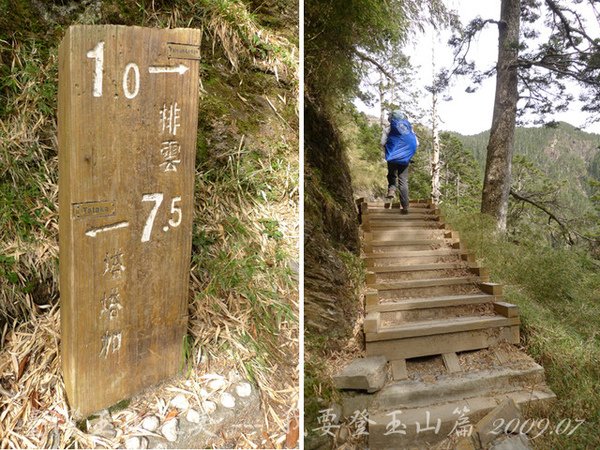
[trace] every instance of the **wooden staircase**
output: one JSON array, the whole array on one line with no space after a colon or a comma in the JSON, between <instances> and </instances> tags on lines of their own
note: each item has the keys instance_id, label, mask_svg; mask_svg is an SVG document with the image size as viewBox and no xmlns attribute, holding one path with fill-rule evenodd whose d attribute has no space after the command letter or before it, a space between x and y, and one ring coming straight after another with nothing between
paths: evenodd
<instances>
[{"instance_id":1,"label":"wooden staircase","mask_svg":"<svg viewBox=\"0 0 600 450\"><path fill-rule=\"evenodd\" d=\"M396 378L401 379L406 359L431 355L443 355L449 361L456 352L486 348L503 341L515 344L519 342L519 319L517 306L504 302L501 285L489 283L489 272L477 263L473 254L468 251L460 241L458 233L449 229L439 211L426 202L411 202L408 215L402 215L397 207L386 208L384 204L362 202L359 207L363 238L364 257L367 269L366 317L364 323L367 356L384 355L392 364Z\"/></svg>"},{"instance_id":2,"label":"wooden staircase","mask_svg":"<svg viewBox=\"0 0 600 450\"><path fill-rule=\"evenodd\" d=\"M386 208L383 204L359 202L359 216L363 233L363 249L367 271L366 316L363 324L367 358L358 358L357 366L370 368L359 375L345 368L338 377L342 396L342 416L348 419L366 410L368 418L368 448L375 450L394 450L433 447L449 436L469 436L475 425L500 405L511 402L532 416L545 417L555 395L546 384L543 368L513 344L519 343L519 315L517 306L504 301L500 284L489 283L489 273L461 243L458 233L449 229L439 211L426 202L412 202L409 215L402 215L397 207ZM391 364L385 365L384 384L376 391L357 386L356 376L365 385L375 384L381 374L373 369L379 367L383 356ZM480 438L495 439L485 428L477 428L477 437L467 441L474 444L480 439L479 449L484 448ZM453 438L444 448L455 448ZM459 422L465 427L457 432Z\"/></svg>"}]
</instances>

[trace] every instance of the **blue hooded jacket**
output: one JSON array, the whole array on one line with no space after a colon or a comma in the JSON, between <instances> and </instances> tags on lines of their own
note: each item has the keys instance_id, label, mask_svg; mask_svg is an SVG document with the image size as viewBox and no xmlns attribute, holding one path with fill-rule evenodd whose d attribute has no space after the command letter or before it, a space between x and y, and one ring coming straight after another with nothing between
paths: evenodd
<instances>
[{"instance_id":1,"label":"blue hooded jacket","mask_svg":"<svg viewBox=\"0 0 600 450\"><path fill-rule=\"evenodd\" d=\"M385 158L387 162L392 162L402 164L408 164L416 152L417 146L417 139L410 123L401 112L394 111L390 117L390 128L385 147Z\"/></svg>"}]
</instances>

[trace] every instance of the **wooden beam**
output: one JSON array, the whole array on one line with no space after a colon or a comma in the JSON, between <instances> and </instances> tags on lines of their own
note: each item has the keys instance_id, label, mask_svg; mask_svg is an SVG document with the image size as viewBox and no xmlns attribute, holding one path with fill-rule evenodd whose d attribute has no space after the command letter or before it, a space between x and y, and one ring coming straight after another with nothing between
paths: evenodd
<instances>
[{"instance_id":1,"label":"wooden beam","mask_svg":"<svg viewBox=\"0 0 600 450\"><path fill-rule=\"evenodd\" d=\"M494 302L494 308L495 312L502 315L506 317L519 317L519 310L518 306L507 302Z\"/></svg>"},{"instance_id":2,"label":"wooden beam","mask_svg":"<svg viewBox=\"0 0 600 450\"><path fill-rule=\"evenodd\" d=\"M368 312L364 320L363 325L363 329L365 333L375 333L379 330L380 320L380 312Z\"/></svg>"},{"instance_id":3,"label":"wooden beam","mask_svg":"<svg viewBox=\"0 0 600 450\"><path fill-rule=\"evenodd\" d=\"M386 328L377 333L367 333L365 337L367 342L377 341L392 340L414 337L433 335L439 335L464 331L468 331L501 327L507 327L515 325L519 325L520 321L518 317L506 318L507 317L482 316L475 318L470 317L439 320L433 320L425 322L405 324L398 326Z\"/></svg>"},{"instance_id":4,"label":"wooden beam","mask_svg":"<svg viewBox=\"0 0 600 450\"><path fill-rule=\"evenodd\" d=\"M491 329L485 329L452 333L439 335L422 336L397 340L366 342L366 356L384 355L390 360L407 359L424 356L486 348L504 341L514 344L519 344L519 325Z\"/></svg>"},{"instance_id":5,"label":"wooden beam","mask_svg":"<svg viewBox=\"0 0 600 450\"><path fill-rule=\"evenodd\" d=\"M398 359L396 360L392 360L390 363L392 371L392 377L394 381L399 381L403 380L408 379L406 360L404 359Z\"/></svg>"},{"instance_id":6,"label":"wooden beam","mask_svg":"<svg viewBox=\"0 0 600 450\"><path fill-rule=\"evenodd\" d=\"M442 356L443 361L446 368L449 373L456 373L462 371L459 360L455 352L448 353L443 353Z\"/></svg>"},{"instance_id":7,"label":"wooden beam","mask_svg":"<svg viewBox=\"0 0 600 450\"><path fill-rule=\"evenodd\" d=\"M499 296L503 295L503 285L501 284L495 283L485 282L483 283L479 283L479 288L484 292L490 295L494 295Z\"/></svg>"},{"instance_id":8,"label":"wooden beam","mask_svg":"<svg viewBox=\"0 0 600 450\"><path fill-rule=\"evenodd\" d=\"M376 283L376 273L368 271L366 274L366 282L367 286L375 285Z\"/></svg>"},{"instance_id":9,"label":"wooden beam","mask_svg":"<svg viewBox=\"0 0 600 450\"><path fill-rule=\"evenodd\" d=\"M365 304L366 308L380 304L379 303L379 298L378 291L373 289L367 289L366 293L365 294Z\"/></svg>"}]
</instances>

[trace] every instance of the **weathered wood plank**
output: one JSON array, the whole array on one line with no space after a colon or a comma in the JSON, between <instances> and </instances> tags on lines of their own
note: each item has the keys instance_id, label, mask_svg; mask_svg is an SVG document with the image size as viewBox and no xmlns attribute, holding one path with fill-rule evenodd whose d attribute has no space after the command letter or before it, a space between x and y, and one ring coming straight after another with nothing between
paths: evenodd
<instances>
[{"instance_id":1,"label":"weathered wood plank","mask_svg":"<svg viewBox=\"0 0 600 450\"><path fill-rule=\"evenodd\" d=\"M380 312L368 312L364 320L363 329L365 333L375 333L378 331L380 322Z\"/></svg>"},{"instance_id":2,"label":"weathered wood plank","mask_svg":"<svg viewBox=\"0 0 600 450\"><path fill-rule=\"evenodd\" d=\"M448 353L443 353L442 356L443 361L446 368L449 373L456 373L462 371L456 352L450 352Z\"/></svg>"},{"instance_id":3,"label":"weathered wood plank","mask_svg":"<svg viewBox=\"0 0 600 450\"><path fill-rule=\"evenodd\" d=\"M437 335L413 337L400 340L366 342L366 356L374 356L381 355L386 356L389 360L406 359L423 356L433 355L451 352L456 352L486 348L503 341L515 344L519 344L519 326L511 326L492 329L483 329Z\"/></svg>"},{"instance_id":4,"label":"weathered wood plank","mask_svg":"<svg viewBox=\"0 0 600 450\"><path fill-rule=\"evenodd\" d=\"M504 285L496 283L484 282L479 284L480 289L484 292L491 295L503 295L503 286Z\"/></svg>"},{"instance_id":5,"label":"weathered wood plank","mask_svg":"<svg viewBox=\"0 0 600 450\"><path fill-rule=\"evenodd\" d=\"M392 373L392 377L394 381L400 381L408 378L407 370L406 361L405 359L400 359L398 360L394 360L390 362Z\"/></svg>"},{"instance_id":6,"label":"weathered wood plank","mask_svg":"<svg viewBox=\"0 0 600 450\"><path fill-rule=\"evenodd\" d=\"M487 303L492 302L499 297L483 294L477 294L473 295L464 295L446 296L426 298L415 298L401 301L385 303L377 303L370 307L372 311L387 312L403 311L428 308L436 308Z\"/></svg>"},{"instance_id":7,"label":"weathered wood plank","mask_svg":"<svg viewBox=\"0 0 600 450\"><path fill-rule=\"evenodd\" d=\"M423 322L413 323L387 328L383 328L376 333L366 333L365 337L367 342L391 340L422 336L435 335L490 328L507 327L520 324L519 317L508 318L500 316L483 317L463 317L444 320L427 321Z\"/></svg>"},{"instance_id":8,"label":"weathered wood plank","mask_svg":"<svg viewBox=\"0 0 600 450\"><path fill-rule=\"evenodd\" d=\"M445 278L425 279L406 281L392 282L382 283L384 282L375 283L367 282L371 287L379 291L396 290L437 286L447 286L465 284L471 284L478 281L478 277L454 277L450 278ZM375 273L371 272L367 273L368 280L369 280L369 276L375 277Z\"/></svg>"},{"instance_id":9,"label":"weathered wood plank","mask_svg":"<svg viewBox=\"0 0 600 450\"><path fill-rule=\"evenodd\" d=\"M181 29L164 30L107 25L95 26L77 25L68 29L59 49L59 102L58 109L60 234L61 354L67 395L74 417L81 417L108 406L174 374L181 369L182 342L186 329L196 140L199 61L191 59L176 59L184 47L198 53L201 30Z\"/></svg>"},{"instance_id":10,"label":"weathered wood plank","mask_svg":"<svg viewBox=\"0 0 600 450\"><path fill-rule=\"evenodd\" d=\"M515 317L519 316L519 310L518 306L510 303L504 302L494 302L494 308L495 312L502 315L506 317Z\"/></svg>"}]
</instances>

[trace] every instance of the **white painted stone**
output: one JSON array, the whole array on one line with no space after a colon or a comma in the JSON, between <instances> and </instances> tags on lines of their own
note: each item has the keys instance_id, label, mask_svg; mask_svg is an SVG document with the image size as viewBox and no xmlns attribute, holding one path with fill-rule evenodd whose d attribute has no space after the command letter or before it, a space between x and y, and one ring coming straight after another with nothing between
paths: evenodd
<instances>
[{"instance_id":1,"label":"white painted stone","mask_svg":"<svg viewBox=\"0 0 600 450\"><path fill-rule=\"evenodd\" d=\"M179 394L173 398L170 402L171 406L179 410L183 411L187 410L190 406L189 402L186 397L182 394Z\"/></svg>"},{"instance_id":2,"label":"white painted stone","mask_svg":"<svg viewBox=\"0 0 600 450\"><path fill-rule=\"evenodd\" d=\"M209 381L207 385L210 390L214 391L222 389L225 386L226 382L224 378L222 377L218 377L220 378L211 379L213 380Z\"/></svg>"},{"instance_id":3,"label":"white painted stone","mask_svg":"<svg viewBox=\"0 0 600 450\"><path fill-rule=\"evenodd\" d=\"M236 394L240 397L244 398L250 396L252 392L252 388L250 383L246 382L240 382L240 383L236 385L235 390Z\"/></svg>"},{"instance_id":4,"label":"white painted stone","mask_svg":"<svg viewBox=\"0 0 600 450\"><path fill-rule=\"evenodd\" d=\"M141 427L146 430L152 432L156 431L158 429L160 422L157 416L152 415L146 417L142 420Z\"/></svg>"},{"instance_id":5,"label":"white painted stone","mask_svg":"<svg viewBox=\"0 0 600 450\"><path fill-rule=\"evenodd\" d=\"M186 416L186 420L192 423L200 423L201 419L201 416L199 412L194 409L189 409L187 412Z\"/></svg>"},{"instance_id":6,"label":"white painted stone","mask_svg":"<svg viewBox=\"0 0 600 450\"><path fill-rule=\"evenodd\" d=\"M125 444L125 448L129 450L136 450L141 449L142 446L140 438L136 436L126 439Z\"/></svg>"},{"instance_id":7,"label":"white painted stone","mask_svg":"<svg viewBox=\"0 0 600 450\"><path fill-rule=\"evenodd\" d=\"M177 440L178 426L178 419L172 419L164 423L164 424L161 428L161 434L170 442L174 442Z\"/></svg>"},{"instance_id":8,"label":"white painted stone","mask_svg":"<svg viewBox=\"0 0 600 450\"><path fill-rule=\"evenodd\" d=\"M204 412L208 414L210 414L216 411L217 407L216 403L212 401L206 400L201 403L201 407Z\"/></svg>"},{"instance_id":9,"label":"white painted stone","mask_svg":"<svg viewBox=\"0 0 600 450\"><path fill-rule=\"evenodd\" d=\"M220 402L223 407L230 408L234 408L236 404L236 401L234 396L229 393L223 392L220 397Z\"/></svg>"},{"instance_id":10,"label":"white painted stone","mask_svg":"<svg viewBox=\"0 0 600 450\"><path fill-rule=\"evenodd\" d=\"M208 391L206 389L202 388L199 391L199 396L204 399L208 397L209 395Z\"/></svg>"}]
</instances>

